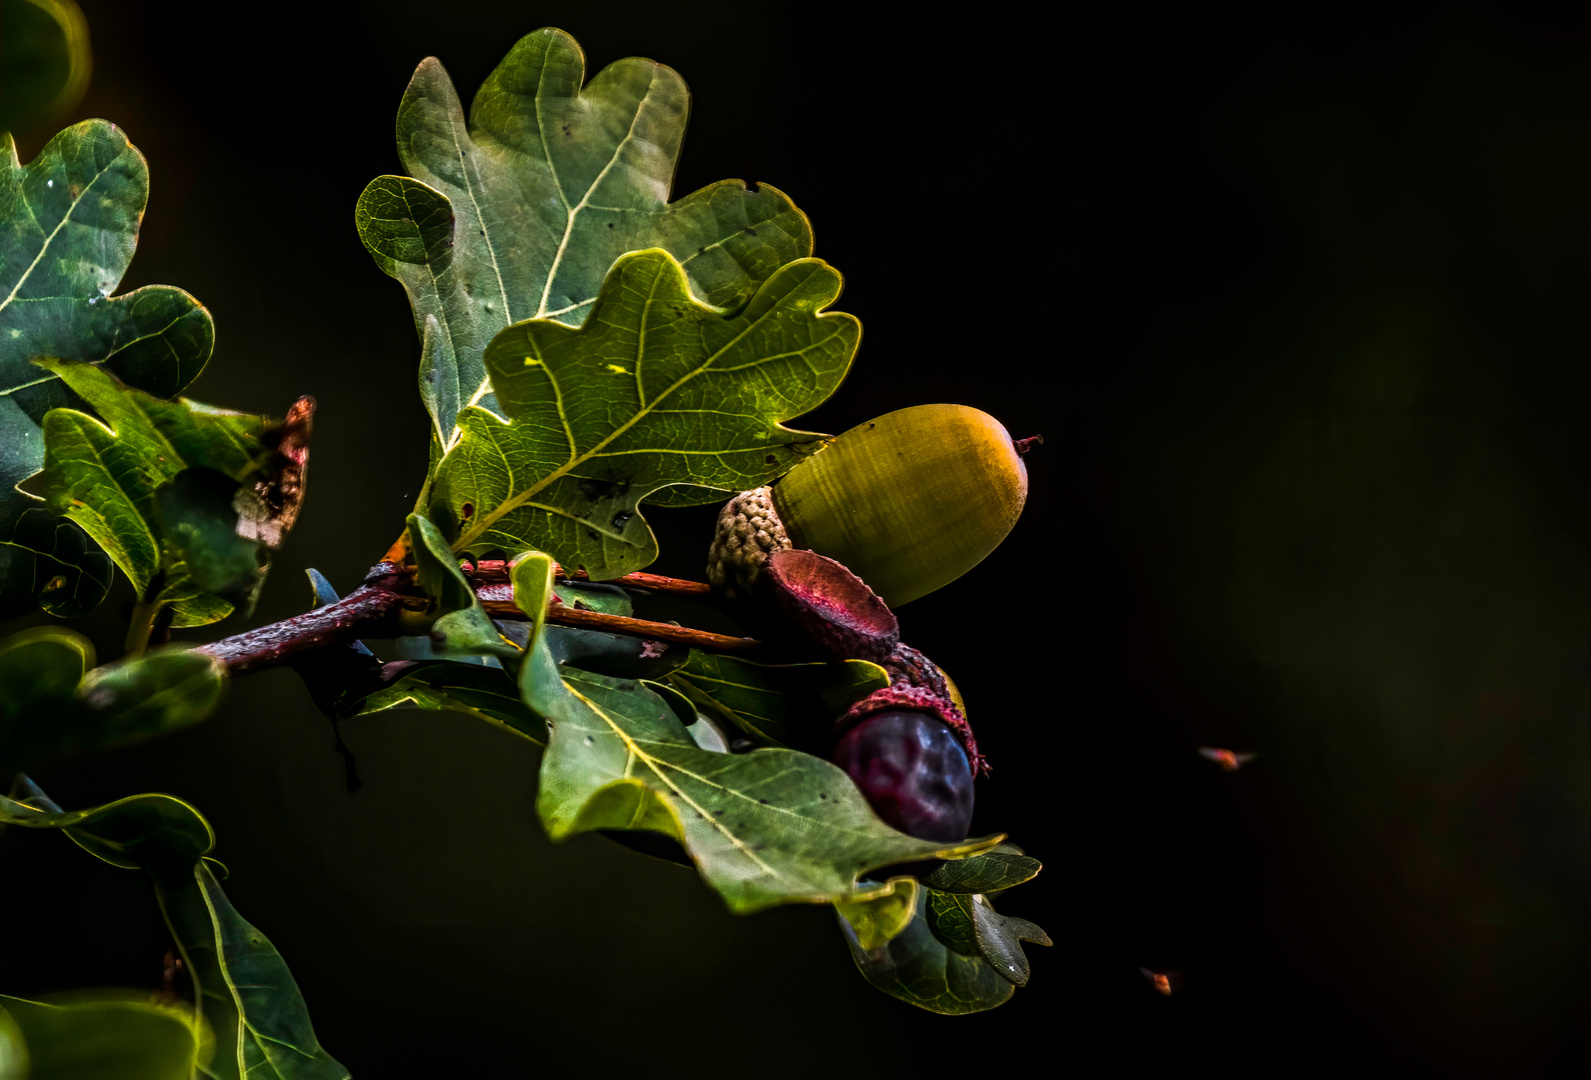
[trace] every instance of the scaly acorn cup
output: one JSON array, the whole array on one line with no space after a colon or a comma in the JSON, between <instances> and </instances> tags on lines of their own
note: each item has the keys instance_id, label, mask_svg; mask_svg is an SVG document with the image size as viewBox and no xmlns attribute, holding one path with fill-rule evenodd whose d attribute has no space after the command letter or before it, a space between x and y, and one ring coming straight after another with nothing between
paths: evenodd
<instances>
[{"instance_id":1,"label":"scaly acorn cup","mask_svg":"<svg viewBox=\"0 0 1591 1080\"><path fill-rule=\"evenodd\" d=\"M791 547L810 549L841 562L865 582L892 608L897 608L960 577L992 552L1013 528L1026 500L1027 476L1021 454L1038 438L1015 442L1002 424L981 410L954 404L930 404L901 409L849 430L772 485L767 499Z\"/></svg>"}]
</instances>

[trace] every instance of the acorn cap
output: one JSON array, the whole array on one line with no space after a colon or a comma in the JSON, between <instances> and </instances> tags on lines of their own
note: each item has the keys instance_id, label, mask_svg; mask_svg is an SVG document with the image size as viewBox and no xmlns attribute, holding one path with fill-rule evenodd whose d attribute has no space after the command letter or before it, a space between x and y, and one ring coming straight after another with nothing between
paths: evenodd
<instances>
[{"instance_id":1,"label":"acorn cap","mask_svg":"<svg viewBox=\"0 0 1591 1080\"><path fill-rule=\"evenodd\" d=\"M893 654L899 642L899 623L886 604L858 577L837 561L808 550L790 549L771 552L764 561L757 582L757 592L774 611L824 654L834 659L858 658L883 663Z\"/></svg>"},{"instance_id":2,"label":"acorn cap","mask_svg":"<svg viewBox=\"0 0 1591 1080\"><path fill-rule=\"evenodd\" d=\"M922 687L899 684L877 690L855 703L835 721L833 737L836 741L853 727L875 714L896 710L916 711L926 713L945 723L955 732L967 754L973 778L989 771L987 760L979 753L974 735L964 715L948 698Z\"/></svg>"},{"instance_id":3,"label":"acorn cap","mask_svg":"<svg viewBox=\"0 0 1591 1080\"><path fill-rule=\"evenodd\" d=\"M772 487L771 502L793 547L813 549L841 562L865 580L894 609L949 583L980 562L1008 535L1021 512L1027 493L1027 477L1021 454L1034 440L1015 442L1000 421L979 410L962 405L934 404L901 409L849 430L800 463Z\"/></svg>"},{"instance_id":4,"label":"acorn cap","mask_svg":"<svg viewBox=\"0 0 1591 1080\"><path fill-rule=\"evenodd\" d=\"M707 566L708 581L719 592L732 600L741 601L750 596L769 554L793 547L772 502L769 488L765 486L735 495L722 508L717 520Z\"/></svg>"}]
</instances>

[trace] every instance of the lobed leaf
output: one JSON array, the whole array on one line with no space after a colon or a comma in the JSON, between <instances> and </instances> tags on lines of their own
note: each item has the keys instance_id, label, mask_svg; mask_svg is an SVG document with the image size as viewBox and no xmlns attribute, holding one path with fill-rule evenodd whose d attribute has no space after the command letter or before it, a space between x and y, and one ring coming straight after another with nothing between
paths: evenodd
<instances>
[{"instance_id":1,"label":"lobed leaf","mask_svg":"<svg viewBox=\"0 0 1591 1080\"><path fill-rule=\"evenodd\" d=\"M512 569L516 600L532 619L530 645L520 670L520 685L526 701L546 722L550 740L543 758L537 806L544 825L554 841L600 829L641 829L664 833L682 844L703 878L735 912L750 912L780 903L844 901L856 896L858 875L882 866L927 858L972 854L998 843L999 836L949 845L916 839L891 829L878 818L844 772L827 762L797 751L774 749L730 755L700 749L669 702L647 684L558 667L548 650L542 632L554 565L548 556L534 552L518 559Z\"/></svg>"},{"instance_id":2,"label":"lobed leaf","mask_svg":"<svg viewBox=\"0 0 1591 1080\"><path fill-rule=\"evenodd\" d=\"M0 563L0 596L17 597L59 577L74 603L93 607L104 595L84 584L104 580L103 563L78 539L40 540L49 533L35 524L19 532L19 516L35 505L14 487L44 465L41 425L47 412L77 400L55 373L38 369L30 361L44 357L101 364L131 386L165 398L179 393L201 372L212 350L214 329L208 312L185 291L167 286L148 286L112 297L132 257L149 187L145 160L117 127L102 120L89 120L54 135L34 161L22 167L10 136L0 130L0 538L14 543ZM47 552L50 561L36 566L34 552Z\"/></svg>"},{"instance_id":3,"label":"lobed leaf","mask_svg":"<svg viewBox=\"0 0 1591 1080\"><path fill-rule=\"evenodd\" d=\"M477 405L460 413L461 439L439 466L430 498L430 516L453 541L454 550L472 552L546 550L565 567L583 567L594 580L615 578L649 564L657 554L656 540L638 508L643 498L676 483L735 492L765 484L821 445L822 436L785 428L781 422L818 406L842 381L859 341L860 324L852 316L822 311L840 294L840 275L819 260L802 260L779 269L738 313L726 316L691 299L681 265L664 250L626 254L612 266L586 324L577 330L545 318L516 324L495 337L485 356L503 418Z\"/></svg>"},{"instance_id":4,"label":"lobed leaf","mask_svg":"<svg viewBox=\"0 0 1591 1080\"><path fill-rule=\"evenodd\" d=\"M929 928L925 914L928 890L919 888L914 918L881 949L869 952L861 946L856 931L842 915L838 920L858 969L872 986L901 1000L933 1012L948 1015L963 1015L993 1009L1009 1000L1016 989L980 957L963 955L949 948Z\"/></svg>"},{"instance_id":5,"label":"lobed leaf","mask_svg":"<svg viewBox=\"0 0 1591 1080\"><path fill-rule=\"evenodd\" d=\"M1019 943L1024 940L1047 946L1054 944L1043 930L1029 921L999 914L984 895L942 892L929 887L926 909L934 935L949 948L964 955L981 957L997 975L1018 986L1026 985L1030 974L1030 965Z\"/></svg>"},{"instance_id":6,"label":"lobed leaf","mask_svg":"<svg viewBox=\"0 0 1591 1080\"><path fill-rule=\"evenodd\" d=\"M520 320L546 318L576 327L586 318L609 267L626 252L655 247L668 251L686 267L694 295L719 311L738 308L782 265L812 254L810 225L784 194L767 185L752 191L739 181L722 181L671 204L668 200L686 124L689 92L676 72L652 61L632 57L604 67L583 90L584 57L572 37L546 27L522 38L477 91L467 122L456 92L439 60L421 62L403 96L397 119L398 151L412 177L382 176L371 182L357 202L355 227L380 268L404 284L422 341L421 389L440 447L451 450L460 437L456 416L468 404L499 412L482 354L495 333Z\"/></svg>"}]
</instances>

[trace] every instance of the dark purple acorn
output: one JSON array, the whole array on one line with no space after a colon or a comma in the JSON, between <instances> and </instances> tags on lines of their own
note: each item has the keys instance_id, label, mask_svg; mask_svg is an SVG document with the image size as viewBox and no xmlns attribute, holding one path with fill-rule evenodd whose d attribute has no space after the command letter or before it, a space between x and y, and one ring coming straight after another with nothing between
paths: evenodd
<instances>
[{"instance_id":1,"label":"dark purple acorn","mask_svg":"<svg viewBox=\"0 0 1591 1080\"><path fill-rule=\"evenodd\" d=\"M931 841L954 842L966 838L971 821L974 797L971 765L958 733L938 718L922 711L895 709L871 714L844 732L833 750L832 761L846 771L882 820L903 833Z\"/></svg>"}]
</instances>

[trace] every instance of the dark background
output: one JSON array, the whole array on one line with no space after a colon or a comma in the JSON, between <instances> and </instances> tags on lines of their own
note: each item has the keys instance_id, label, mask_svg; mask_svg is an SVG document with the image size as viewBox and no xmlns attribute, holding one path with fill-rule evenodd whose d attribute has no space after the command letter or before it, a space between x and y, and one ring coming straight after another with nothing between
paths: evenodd
<instances>
[{"instance_id":1,"label":"dark background","mask_svg":"<svg viewBox=\"0 0 1591 1080\"><path fill-rule=\"evenodd\" d=\"M1575 1063L1591 997L1584 980L1591 881L1591 502L1585 478L1591 219L1591 37L1585 26L1478 8L1375 17L1334 8L1258 20L1249 13L1040 15L986 4L959 21L763 5L381 3L250 9L234 22L209 4L85 2L97 67L78 115L117 121L149 158L153 193L126 288L155 281L187 287L215 314L217 353L193 397L277 414L300 392L318 397L311 496L255 618L280 619L305 606L304 566L349 589L395 536L425 468L426 421L414 385L418 348L403 291L373 266L353 232L353 202L370 177L397 170L392 117L414 63L439 55L466 99L518 36L548 23L574 33L595 69L636 53L676 66L695 94L676 193L728 176L776 183L813 218L818 252L848 276L842 304L867 328L853 375L805 425L834 432L905 404L953 400L989 410L1020 436L1041 432L1025 520L982 567L901 612L905 636L955 675L996 774L980 784L976 831L1007 831L1048 867L1001 905L1048 928L1057 946L1031 949L1034 980L1001 1010L966 1018L934 1018L872 991L854 971L829 911L802 907L735 919L691 874L590 836L553 848L532 816L534 750L484 725L444 713L390 712L344 725L366 786L349 796L328 726L287 671L239 681L219 715L192 731L38 779L69 807L152 789L189 797L215 824L231 897L288 958L326 1047L357 1075L524 1075L567 1066L789 1074L857 1068L1006 1070L1022 1056L1114 1074L1217 1067L1234 1074L1410 1064L1466 1075L1529 1075ZM7 991L156 983L166 942L142 881L102 866L54 836L6 836L7 898L32 914L2 970ZM712 512L650 512L664 542L661 571L697 576ZM1260 752L1234 775L1196 756L1200 743ZM1155 995L1139 966L1182 971L1178 993ZM94 631L110 657L120 630L103 618Z\"/></svg>"}]
</instances>

